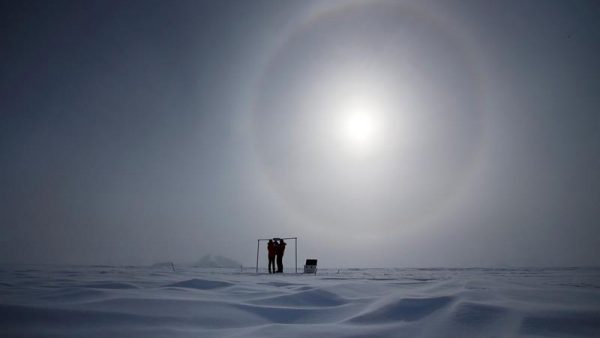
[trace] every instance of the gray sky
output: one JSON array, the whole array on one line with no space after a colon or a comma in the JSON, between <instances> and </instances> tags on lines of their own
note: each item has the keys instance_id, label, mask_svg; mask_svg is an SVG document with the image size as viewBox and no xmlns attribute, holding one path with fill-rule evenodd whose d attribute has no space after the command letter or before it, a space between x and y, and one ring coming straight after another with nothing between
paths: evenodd
<instances>
[{"instance_id":1,"label":"gray sky","mask_svg":"<svg viewBox=\"0 0 600 338\"><path fill-rule=\"evenodd\" d=\"M600 4L596 1L297 1L71 1L3 1L0 10L0 263L146 264L161 261L193 262L205 254L219 254L253 265L257 238L276 236L299 236L299 259L318 257L321 265L335 267L562 265L600 265Z\"/></svg>"}]
</instances>

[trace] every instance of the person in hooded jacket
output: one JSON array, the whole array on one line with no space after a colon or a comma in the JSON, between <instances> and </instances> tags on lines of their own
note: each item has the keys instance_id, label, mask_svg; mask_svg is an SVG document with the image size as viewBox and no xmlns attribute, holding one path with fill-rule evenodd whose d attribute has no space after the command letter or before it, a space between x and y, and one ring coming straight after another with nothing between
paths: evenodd
<instances>
[{"instance_id":1,"label":"person in hooded jacket","mask_svg":"<svg viewBox=\"0 0 600 338\"><path fill-rule=\"evenodd\" d=\"M268 267L269 273L276 273L275 264L276 250L274 241L270 239L267 245L268 255Z\"/></svg>"},{"instance_id":2,"label":"person in hooded jacket","mask_svg":"<svg viewBox=\"0 0 600 338\"><path fill-rule=\"evenodd\" d=\"M285 250L286 243L285 243L283 239L280 239L279 243L276 247L277 265L278 269L277 270L278 274L283 272L283 257Z\"/></svg>"}]
</instances>

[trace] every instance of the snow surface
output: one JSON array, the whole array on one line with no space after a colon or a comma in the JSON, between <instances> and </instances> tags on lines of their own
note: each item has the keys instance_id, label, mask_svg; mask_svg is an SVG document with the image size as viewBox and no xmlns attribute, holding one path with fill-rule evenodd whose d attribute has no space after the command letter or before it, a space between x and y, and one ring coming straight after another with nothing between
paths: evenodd
<instances>
[{"instance_id":1,"label":"snow surface","mask_svg":"<svg viewBox=\"0 0 600 338\"><path fill-rule=\"evenodd\" d=\"M600 268L531 269L320 269L316 275L270 275L263 272L257 275L253 270L187 268L177 267L174 273L170 267L54 266L0 266L0 337L320 337L600 337Z\"/></svg>"}]
</instances>

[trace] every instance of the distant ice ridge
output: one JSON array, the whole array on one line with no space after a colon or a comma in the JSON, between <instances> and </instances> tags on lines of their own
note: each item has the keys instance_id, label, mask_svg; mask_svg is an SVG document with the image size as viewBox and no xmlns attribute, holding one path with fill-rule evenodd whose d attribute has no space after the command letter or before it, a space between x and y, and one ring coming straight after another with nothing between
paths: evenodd
<instances>
[{"instance_id":1,"label":"distant ice ridge","mask_svg":"<svg viewBox=\"0 0 600 338\"><path fill-rule=\"evenodd\" d=\"M218 255L213 257L209 254L203 257L193 265L194 267L213 268L239 268L242 264L232 259Z\"/></svg>"},{"instance_id":2,"label":"distant ice ridge","mask_svg":"<svg viewBox=\"0 0 600 338\"><path fill-rule=\"evenodd\" d=\"M499 337L600 337L600 268L532 269L320 269L316 275L251 273L230 269L182 266L174 270L157 267L114 267L110 266L76 267L0 266L0 337L209 337L340 337L409 337L414 338ZM207 257L206 262L217 261Z\"/></svg>"},{"instance_id":3,"label":"distant ice ridge","mask_svg":"<svg viewBox=\"0 0 600 338\"><path fill-rule=\"evenodd\" d=\"M242 264L234 260L220 255L214 256L207 254L193 264L188 263L170 262L171 261L163 262L159 262L151 265L152 268L164 268L173 269L182 267L182 266L202 268L234 268L239 269L242 265Z\"/></svg>"}]
</instances>

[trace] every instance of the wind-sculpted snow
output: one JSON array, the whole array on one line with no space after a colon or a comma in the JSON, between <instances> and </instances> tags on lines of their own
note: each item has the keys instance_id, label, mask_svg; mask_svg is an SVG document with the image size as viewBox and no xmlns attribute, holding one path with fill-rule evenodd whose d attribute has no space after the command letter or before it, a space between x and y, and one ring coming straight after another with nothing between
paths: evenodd
<instances>
[{"instance_id":1,"label":"wind-sculpted snow","mask_svg":"<svg viewBox=\"0 0 600 338\"><path fill-rule=\"evenodd\" d=\"M176 287L188 288L197 289L211 289L220 288L232 285L231 283L220 281L200 279L192 279L170 284L167 286Z\"/></svg>"},{"instance_id":2,"label":"wind-sculpted snow","mask_svg":"<svg viewBox=\"0 0 600 338\"><path fill-rule=\"evenodd\" d=\"M600 337L600 269L320 269L317 275L277 274L242 272L237 269L211 269L178 267L175 272L169 267L118 267L106 266L84 267L18 267L5 266L0 269L0 337L304 337L430 337L434 338L481 337Z\"/></svg>"},{"instance_id":3,"label":"wind-sculpted snow","mask_svg":"<svg viewBox=\"0 0 600 338\"><path fill-rule=\"evenodd\" d=\"M453 298L445 296L443 297L417 298L402 298L383 305L377 306L375 310L362 314L350 320L351 322L369 324L387 323L391 322L406 321L416 321L428 316L436 311L449 305Z\"/></svg>"},{"instance_id":4,"label":"wind-sculpted snow","mask_svg":"<svg viewBox=\"0 0 600 338\"><path fill-rule=\"evenodd\" d=\"M335 306L343 305L348 301L331 292L319 289L312 289L314 290L301 291L291 294L269 298L260 299L253 302L254 304L271 305L280 306L303 307Z\"/></svg>"}]
</instances>

